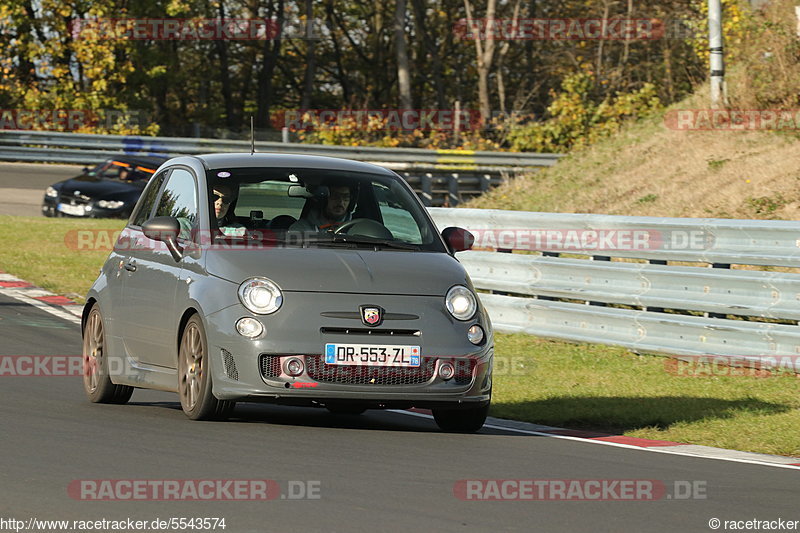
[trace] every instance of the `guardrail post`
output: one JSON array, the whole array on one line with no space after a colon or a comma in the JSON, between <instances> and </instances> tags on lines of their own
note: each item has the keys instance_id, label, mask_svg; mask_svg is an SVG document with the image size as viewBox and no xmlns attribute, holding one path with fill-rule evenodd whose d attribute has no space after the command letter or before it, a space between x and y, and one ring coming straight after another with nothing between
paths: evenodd
<instances>
[{"instance_id":1,"label":"guardrail post","mask_svg":"<svg viewBox=\"0 0 800 533\"><path fill-rule=\"evenodd\" d=\"M491 186L491 174L482 174L479 178L479 188L482 194L483 193L489 190Z\"/></svg>"},{"instance_id":2,"label":"guardrail post","mask_svg":"<svg viewBox=\"0 0 800 533\"><path fill-rule=\"evenodd\" d=\"M595 261L599 261L610 262L612 257L606 256L591 256L591 260ZM587 301L585 305L594 306L599 306L606 307L607 305L606 303L593 301Z\"/></svg>"},{"instance_id":3,"label":"guardrail post","mask_svg":"<svg viewBox=\"0 0 800 533\"><path fill-rule=\"evenodd\" d=\"M428 207L432 206L432 173L426 173L420 176L421 186L421 199L424 206Z\"/></svg>"},{"instance_id":4,"label":"guardrail post","mask_svg":"<svg viewBox=\"0 0 800 533\"><path fill-rule=\"evenodd\" d=\"M657 307L647 307L643 307L643 311L650 312L656 312L663 313L665 310L665 308ZM660 265L667 266L668 264L667 260L660 260L652 259L648 260L648 264L656 265Z\"/></svg>"},{"instance_id":5,"label":"guardrail post","mask_svg":"<svg viewBox=\"0 0 800 533\"><path fill-rule=\"evenodd\" d=\"M731 269L731 264L723 263L711 263L708 268ZM721 313L705 312L704 316L708 318L726 318L727 314Z\"/></svg>"},{"instance_id":6,"label":"guardrail post","mask_svg":"<svg viewBox=\"0 0 800 533\"><path fill-rule=\"evenodd\" d=\"M454 207L458 204L460 199L459 188L459 184L458 173L452 173L448 178L448 204L450 207Z\"/></svg>"}]
</instances>

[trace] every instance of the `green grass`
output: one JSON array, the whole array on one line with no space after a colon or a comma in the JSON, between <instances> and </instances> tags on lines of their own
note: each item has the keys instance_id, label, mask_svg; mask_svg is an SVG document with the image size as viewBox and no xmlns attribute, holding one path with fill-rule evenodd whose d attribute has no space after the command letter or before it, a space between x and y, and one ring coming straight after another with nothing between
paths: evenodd
<instances>
[{"instance_id":1,"label":"green grass","mask_svg":"<svg viewBox=\"0 0 800 533\"><path fill-rule=\"evenodd\" d=\"M773 377L712 376L710 372L700 377L688 377L685 372L668 371L668 365L673 361L662 357L633 354L623 348L549 341L526 335L497 335L495 352L501 360L494 384L493 416L564 427L619 433L631 436L721 447L754 452L800 456L800 380L793 375L781 375Z\"/></svg>"},{"instance_id":2,"label":"green grass","mask_svg":"<svg viewBox=\"0 0 800 533\"><path fill-rule=\"evenodd\" d=\"M111 250L103 244L113 244L112 233L124 228L124 220L88 220L60 218L0 216L0 232L3 236L3 244L0 248L0 269L22 278L43 288L81 302L92 283L96 279L100 267ZM78 250L78 232L82 232L81 246ZM95 244L99 245L101 249L90 249Z\"/></svg>"},{"instance_id":3,"label":"green grass","mask_svg":"<svg viewBox=\"0 0 800 533\"><path fill-rule=\"evenodd\" d=\"M543 424L616 433L639 437L667 440L757 452L800 456L800 379L785 376L768 378L732 377L683 377L667 371L668 359L652 356L639 356L621 348L598 345L581 345L545 340L526 335L499 335L496 339L496 366L492 415ZM119 231L123 226L123 221L58 219L0 216L0 231L4 236L0 254L0 268L56 293L82 300L108 254L108 250L76 250L76 232L88 230ZM90 245L98 242L93 239L82 241Z\"/></svg>"}]
</instances>

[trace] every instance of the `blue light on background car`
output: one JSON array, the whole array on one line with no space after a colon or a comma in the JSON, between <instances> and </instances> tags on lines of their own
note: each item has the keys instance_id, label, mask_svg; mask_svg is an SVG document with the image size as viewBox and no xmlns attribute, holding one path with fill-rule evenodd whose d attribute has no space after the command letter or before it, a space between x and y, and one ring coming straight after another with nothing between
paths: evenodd
<instances>
[{"instance_id":1,"label":"blue light on background car","mask_svg":"<svg viewBox=\"0 0 800 533\"><path fill-rule=\"evenodd\" d=\"M272 281L266 278L250 278L242 283L237 291L241 302L247 309L256 314L270 314L275 312L281 307L283 298L280 288Z\"/></svg>"}]
</instances>

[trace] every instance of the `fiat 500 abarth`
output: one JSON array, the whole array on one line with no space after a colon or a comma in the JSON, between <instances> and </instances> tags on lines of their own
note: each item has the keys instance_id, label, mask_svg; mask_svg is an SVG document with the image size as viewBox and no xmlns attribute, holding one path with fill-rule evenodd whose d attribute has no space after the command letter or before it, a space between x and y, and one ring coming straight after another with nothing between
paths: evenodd
<instances>
[{"instance_id":1,"label":"fiat 500 abarth","mask_svg":"<svg viewBox=\"0 0 800 533\"><path fill-rule=\"evenodd\" d=\"M478 431L485 421L491 399L493 352L491 323L455 253L472 247L472 235L460 228L447 228L440 234L417 196L402 178L390 170L370 164L334 158L273 154L217 154L174 158L164 163L150 180L89 293L82 317L85 392L93 403L126 403L136 387L177 392L184 412L191 419L228 418L237 400L324 407L335 413L359 414L368 409L430 408L439 427L448 431Z\"/></svg>"}]
</instances>

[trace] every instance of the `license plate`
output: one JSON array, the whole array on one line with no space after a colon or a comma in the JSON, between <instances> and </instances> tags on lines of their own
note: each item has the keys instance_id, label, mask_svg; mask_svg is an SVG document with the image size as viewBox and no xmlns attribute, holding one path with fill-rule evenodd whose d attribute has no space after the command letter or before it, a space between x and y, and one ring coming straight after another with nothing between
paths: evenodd
<instances>
[{"instance_id":1,"label":"license plate","mask_svg":"<svg viewBox=\"0 0 800 533\"><path fill-rule=\"evenodd\" d=\"M379 366L402 367L420 367L420 346L414 346L345 344L336 344L330 343L325 345L325 363L331 365Z\"/></svg>"},{"instance_id":2,"label":"license plate","mask_svg":"<svg viewBox=\"0 0 800 533\"><path fill-rule=\"evenodd\" d=\"M71 205L67 204L59 203L57 207L58 210L64 213L75 216L81 216L85 215L84 206L80 205Z\"/></svg>"}]
</instances>

